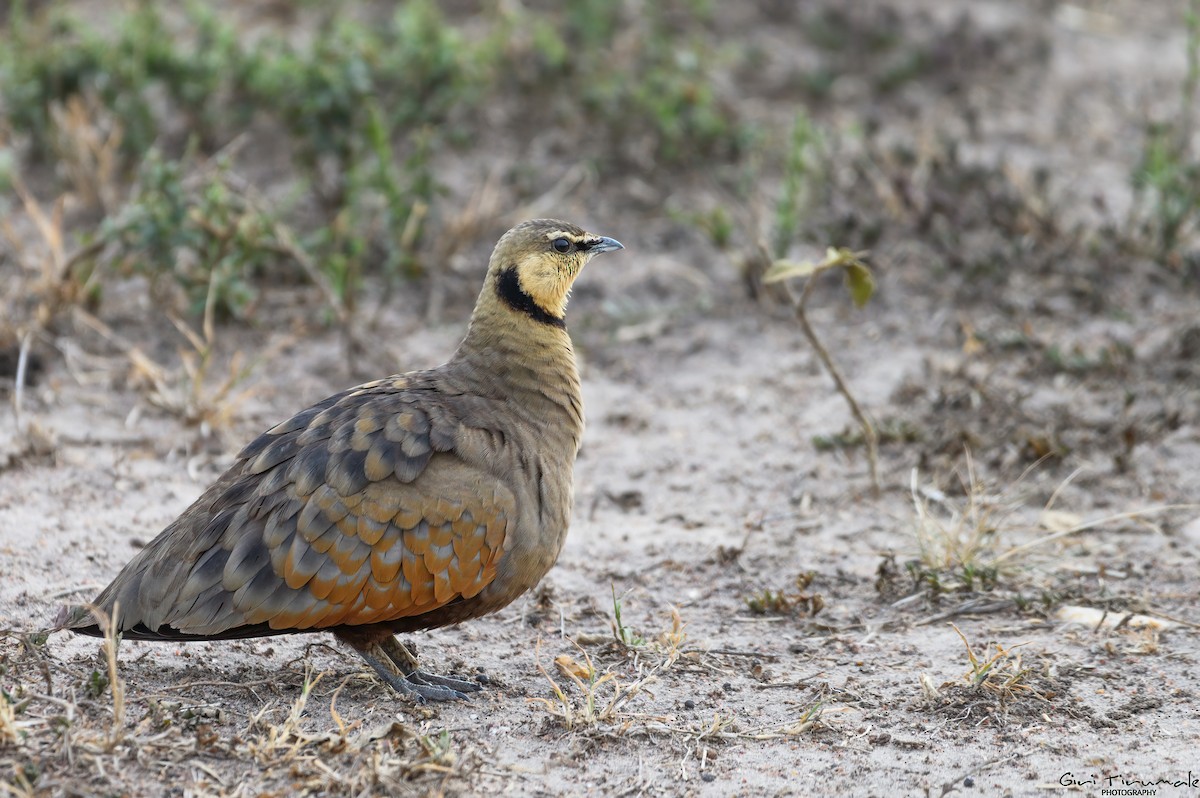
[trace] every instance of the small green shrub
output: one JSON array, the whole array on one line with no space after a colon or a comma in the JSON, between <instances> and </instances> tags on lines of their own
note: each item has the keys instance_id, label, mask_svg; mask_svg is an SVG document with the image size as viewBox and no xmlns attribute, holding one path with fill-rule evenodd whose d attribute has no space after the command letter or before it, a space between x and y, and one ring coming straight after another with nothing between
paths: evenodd
<instances>
[{"instance_id":1,"label":"small green shrub","mask_svg":"<svg viewBox=\"0 0 1200 798\"><path fill-rule=\"evenodd\" d=\"M257 295L257 282L267 267L280 261L282 248L275 235L276 220L248 200L230 181L225 165L189 180L184 174L183 162L165 160L153 150L143 162L136 193L131 201L101 227L100 238L113 248L114 258L122 269L147 276L154 282L168 275L186 291L192 312L201 313L209 304L219 313L244 319Z\"/></svg>"}]
</instances>

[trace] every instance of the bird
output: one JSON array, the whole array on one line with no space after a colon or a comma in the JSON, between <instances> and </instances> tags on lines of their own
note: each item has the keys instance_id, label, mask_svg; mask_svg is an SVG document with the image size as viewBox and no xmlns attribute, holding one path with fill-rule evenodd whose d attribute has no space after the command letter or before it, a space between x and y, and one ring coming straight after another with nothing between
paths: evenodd
<instances>
[{"instance_id":1,"label":"bird","mask_svg":"<svg viewBox=\"0 0 1200 798\"><path fill-rule=\"evenodd\" d=\"M128 563L91 604L63 607L55 628L101 637L106 617L123 639L184 642L250 638L279 634L329 632L356 652L394 691L417 702L457 700L480 688L479 682L426 673L395 635L456 624L497 611L539 583L559 557L570 521L574 466L584 427L580 376L564 317L571 289L582 268L597 254L623 249L622 243L560 220L535 219L514 226L496 244L465 336L449 361L432 369L390 376L341 391L301 411L257 437L240 451L234 464Z\"/></svg>"}]
</instances>

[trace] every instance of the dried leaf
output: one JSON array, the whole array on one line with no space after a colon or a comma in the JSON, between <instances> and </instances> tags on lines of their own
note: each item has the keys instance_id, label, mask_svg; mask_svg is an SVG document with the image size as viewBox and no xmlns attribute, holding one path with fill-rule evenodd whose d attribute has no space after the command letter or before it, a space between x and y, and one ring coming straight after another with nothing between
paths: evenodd
<instances>
[{"instance_id":1,"label":"dried leaf","mask_svg":"<svg viewBox=\"0 0 1200 798\"><path fill-rule=\"evenodd\" d=\"M1066 606L1059 609L1055 615L1058 620L1067 623L1097 629L1101 628L1109 630L1117 628L1146 629L1162 631L1175 626L1173 622L1144 615L1121 612L1110 612L1095 608L1076 606Z\"/></svg>"},{"instance_id":2,"label":"dried leaf","mask_svg":"<svg viewBox=\"0 0 1200 798\"><path fill-rule=\"evenodd\" d=\"M569 678L574 678L584 682L590 681L592 676L592 671L579 663L570 656L566 654L561 654L555 658L554 663L558 670L565 676Z\"/></svg>"},{"instance_id":3,"label":"dried leaf","mask_svg":"<svg viewBox=\"0 0 1200 798\"><path fill-rule=\"evenodd\" d=\"M1068 533L1073 530L1082 528L1083 520L1081 516L1070 512L1053 510L1044 510L1040 516L1040 523L1046 530L1056 533Z\"/></svg>"}]
</instances>

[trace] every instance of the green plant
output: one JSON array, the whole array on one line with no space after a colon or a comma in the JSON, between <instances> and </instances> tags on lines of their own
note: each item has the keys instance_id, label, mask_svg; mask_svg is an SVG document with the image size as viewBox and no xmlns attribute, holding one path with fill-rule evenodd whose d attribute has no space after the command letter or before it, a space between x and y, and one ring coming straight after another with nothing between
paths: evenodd
<instances>
[{"instance_id":1,"label":"green plant","mask_svg":"<svg viewBox=\"0 0 1200 798\"><path fill-rule=\"evenodd\" d=\"M825 606L824 598L819 593L810 593L808 589L816 575L812 570L798 574L795 579L795 591L783 590L774 591L766 589L743 598L751 614L760 615L788 615L798 611L810 616L816 616Z\"/></svg>"},{"instance_id":2,"label":"green plant","mask_svg":"<svg viewBox=\"0 0 1200 798\"><path fill-rule=\"evenodd\" d=\"M674 170L715 160L732 160L744 149L750 133L713 79L713 64L726 57L704 26L710 12L699 2L669 2L650 5L637 25L622 24L622 3L614 0L591 0L566 5L564 12L530 12L519 9L503 9L485 50L493 82L502 86L512 81L546 99L554 124L579 119L581 108L590 130L596 130L607 151L602 155L630 160L640 165ZM620 49L621 58L613 58L614 49ZM741 50L730 49L734 57L740 57Z\"/></svg>"},{"instance_id":3,"label":"green plant","mask_svg":"<svg viewBox=\"0 0 1200 798\"><path fill-rule=\"evenodd\" d=\"M428 124L443 123L454 107L470 105L471 71L459 34L441 16L436 6L425 1L405 4L396 13L390 26L376 27L338 17L318 27L314 40L303 48L277 36L262 41L253 55L254 68L247 71L247 93L259 106L278 115L295 144L298 163L307 172L329 206L335 209L344 206L346 186L339 177L361 167L361 161L379 156L378 135L404 134ZM325 160L334 181L328 185L321 179Z\"/></svg>"},{"instance_id":4,"label":"green plant","mask_svg":"<svg viewBox=\"0 0 1200 798\"><path fill-rule=\"evenodd\" d=\"M904 419L882 419L877 425L878 444L895 443L911 443L921 440L923 436L920 428ZM819 451L831 451L861 447L867 445L867 440L861 428L855 429L848 426L840 432L829 434L814 435L812 439L814 447Z\"/></svg>"},{"instance_id":5,"label":"green plant","mask_svg":"<svg viewBox=\"0 0 1200 798\"><path fill-rule=\"evenodd\" d=\"M216 15L198 3L189 4L186 12L191 36L182 36L169 28L158 3L141 2L129 13L118 16L112 36L107 38L57 6L43 18L35 19L19 3L10 16L8 46L0 52L0 87L13 130L27 135L34 156L47 157L54 126L53 109L78 96L95 99L122 126L122 149L126 156L138 156L151 146L168 127L168 121L182 113L192 134L208 139L214 135L220 113L228 117L231 108L239 109L243 118L248 114L244 106L215 101L241 68L242 53L233 27L220 23ZM167 107L156 107L153 88L159 87L170 102Z\"/></svg>"},{"instance_id":6,"label":"green plant","mask_svg":"<svg viewBox=\"0 0 1200 798\"><path fill-rule=\"evenodd\" d=\"M231 181L227 164L218 164L212 169L203 169L191 177L184 175L184 162L166 160L153 150L143 162L135 195L128 204L102 226L99 238L113 248L113 257L123 269L147 275L153 282L167 275L186 291L193 314L209 309L236 317L246 317L257 294L256 279L272 265L282 260L279 242L275 236L276 220L250 200Z\"/></svg>"},{"instance_id":7,"label":"green plant","mask_svg":"<svg viewBox=\"0 0 1200 798\"><path fill-rule=\"evenodd\" d=\"M632 648L639 648L646 645L646 640L622 622L622 604L615 594L615 586L609 585L612 589L613 609L613 617L612 626L615 639L623 645Z\"/></svg>"},{"instance_id":8,"label":"green plant","mask_svg":"<svg viewBox=\"0 0 1200 798\"><path fill-rule=\"evenodd\" d=\"M783 171L783 184L779 198L775 204L772 247L774 258L785 258L788 249L795 239L804 213L813 199L811 185L817 170L811 151L818 145L817 133L807 115L800 111L794 119Z\"/></svg>"},{"instance_id":9,"label":"green plant","mask_svg":"<svg viewBox=\"0 0 1200 798\"><path fill-rule=\"evenodd\" d=\"M1150 124L1146 131L1142 153L1133 175L1132 182L1141 207L1147 215L1145 231L1157 256L1169 258L1174 255L1185 236L1195 230L1200 206L1200 163L1191 146L1195 125L1195 97L1200 87L1200 0L1190 0L1185 15L1187 59L1188 69L1182 86L1179 113L1169 121Z\"/></svg>"},{"instance_id":10,"label":"green plant","mask_svg":"<svg viewBox=\"0 0 1200 798\"><path fill-rule=\"evenodd\" d=\"M1146 134L1146 141L1133 177L1133 184L1143 204L1149 207L1149 217L1146 223L1148 236L1158 256L1170 256L1195 220L1197 209L1200 205L1200 164L1189 157L1185 144L1181 143L1176 125L1161 123L1150 126Z\"/></svg>"},{"instance_id":11,"label":"green plant","mask_svg":"<svg viewBox=\"0 0 1200 798\"><path fill-rule=\"evenodd\" d=\"M1008 701L1020 695L1029 695L1039 700L1047 701L1046 697L1033 687L1030 682L1036 673L1035 669L1023 666L1021 654L1017 650L1025 644L1005 648L999 644L994 644L994 651L989 652L986 645L981 653L972 647L964 633L954 623L950 625L963 642L968 656L969 668L964 678L971 686L994 694L1002 701Z\"/></svg>"},{"instance_id":12,"label":"green plant","mask_svg":"<svg viewBox=\"0 0 1200 798\"><path fill-rule=\"evenodd\" d=\"M77 23L71 18L55 12L42 25L30 18L24 3L17 3L10 13L5 47L0 49L0 93L3 97L8 126L16 133L25 135L29 140L32 156L39 158L47 156L51 125L50 110L51 104L83 90L98 67L96 51L82 37Z\"/></svg>"}]
</instances>

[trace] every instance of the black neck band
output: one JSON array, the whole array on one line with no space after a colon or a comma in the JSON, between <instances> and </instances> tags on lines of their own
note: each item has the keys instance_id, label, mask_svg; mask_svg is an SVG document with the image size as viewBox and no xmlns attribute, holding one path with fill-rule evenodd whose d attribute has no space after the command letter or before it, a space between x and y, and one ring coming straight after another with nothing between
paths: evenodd
<instances>
[{"instance_id":1,"label":"black neck band","mask_svg":"<svg viewBox=\"0 0 1200 798\"><path fill-rule=\"evenodd\" d=\"M535 302L533 298L522 290L519 281L516 266L511 266L500 272L496 284L496 289L500 299L512 309L524 313L534 320L538 322L565 329L565 320L549 313Z\"/></svg>"}]
</instances>

